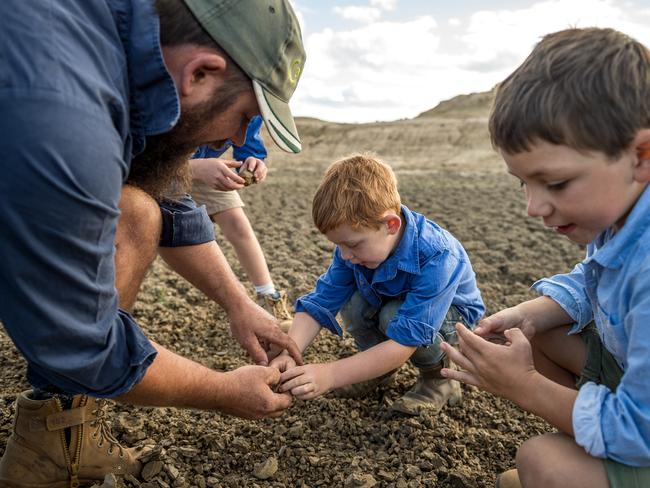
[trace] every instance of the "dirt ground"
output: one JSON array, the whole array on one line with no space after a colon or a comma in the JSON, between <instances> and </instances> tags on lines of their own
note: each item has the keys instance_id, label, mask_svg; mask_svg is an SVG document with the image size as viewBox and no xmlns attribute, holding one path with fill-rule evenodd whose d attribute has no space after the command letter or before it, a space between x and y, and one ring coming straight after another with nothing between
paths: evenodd
<instances>
[{"instance_id":1,"label":"dirt ground","mask_svg":"<svg viewBox=\"0 0 650 488\"><path fill-rule=\"evenodd\" d=\"M443 410L439 415L410 418L392 414L388 406L409 388L415 377L415 370L407 364L400 369L395 384L362 400L339 399L328 396L309 402L298 402L278 420L247 421L207 412L113 406L115 432L125 443L152 439L162 446L162 458L148 467L147 482L126 481L127 486L160 487L461 487L492 487L497 473L511 467L517 447L529 436L550 430L548 424L507 402L464 386L464 404ZM486 130L488 94L477 94L455 98L413 120L357 125L328 123L313 119L298 120L305 151L293 157L271 149L268 181L242 190L246 211L264 249L275 283L287 291L292 301L312 288L315 279L327 268L333 248L312 226L310 212L312 195L327 164L352 152L373 151L392 166L397 174L403 203L446 227L465 245L477 274L478 283L490 314L532 296L527 289L536 278L569 269L582 255L582 250L544 229L541 223L527 218L520 189L490 147ZM227 370L247 364L246 356L230 336L224 313L158 260L145 281L135 314L147 335L169 348L213 368ZM0 331L0 455L11 429L14 396L26 387L23 360L4 333ZM328 361L354 352L353 342L324 332L305 355L307 361ZM249 285L229 245L218 238L232 266L244 282Z\"/></svg>"}]
</instances>

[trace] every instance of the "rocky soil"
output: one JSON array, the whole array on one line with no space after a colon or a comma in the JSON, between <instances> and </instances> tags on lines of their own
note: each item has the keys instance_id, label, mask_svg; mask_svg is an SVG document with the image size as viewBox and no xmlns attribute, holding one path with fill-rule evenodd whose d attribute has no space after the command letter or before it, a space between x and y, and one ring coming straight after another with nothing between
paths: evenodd
<instances>
[{"instance_id":1,"label":"rocky soil","mask_svg":"<svg viewBox=\"0 0 650 488\"><path fill-rule=\"evenodd\" d=\"M143 481L125 479L126 486L159 487L442 487L465 488L493 486L496 474L511 467L517 447L529 436L550 430L548 424L507 402L465 386L463 405L444 409L438 416L403 417L390 412L390 403L406 392L415 379L415 370L407 364L400 369L395 383L362 400L339 399L328 396L309 402L298 402L278 420L247 421L208 412L137 408L111 405L114 431L124 443L154 440L161 448L161 457L147 464ZM299 156L286 156L272 149L270 174L265 183L241 190L248 215L264 248L275 283L287 291L292 300L310 290L315 280L327 267L333 247L311 225L310 209L312 195L326 166L337 158L358 151L373 151L395 168L403 203L449 229L465 246L471 258L490 314L531 296L528 288L536 278L568 269L583 252L525 216L524 202L517 183L506 174L502 163L490 147L486 131L488 95L458 98L413 120L360 125L327 123L314 119L298 120L305 147ZM158 260L146 280L135 312L147 335L169 348L213 368L227 370L247 364L247 357L230 336L225 314ZM0 455L11 429L14 396L26 387L23 361L4 332L0 332ZM354 352L353 342L324 332L304 356L307 361L328 361ZM218 238L230 262L244 283L248 283L229 244ZM105 487L115 483L108 478Z\"/></svg>"}]
</instances>

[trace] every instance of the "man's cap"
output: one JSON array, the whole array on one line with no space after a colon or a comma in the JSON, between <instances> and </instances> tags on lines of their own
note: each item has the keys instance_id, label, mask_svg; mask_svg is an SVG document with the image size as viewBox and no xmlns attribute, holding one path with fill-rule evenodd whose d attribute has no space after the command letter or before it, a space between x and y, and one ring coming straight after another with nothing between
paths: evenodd
<instances>
[{"instance_id":1,"label":"man's cap","mask_svg":"<svg viewBox=\"0 0 650 488\"><path fill-rule=\"evenodd\" d=\"M242 69L251 79L262 117L272 138L280 148L288 152L298 153L301 149L301 144L288 102L294 92L303 69L306 56L303 46L300 27L294 12L287 0L183 0L201 25L218 44Z\"/></svg>"}]
</instances>

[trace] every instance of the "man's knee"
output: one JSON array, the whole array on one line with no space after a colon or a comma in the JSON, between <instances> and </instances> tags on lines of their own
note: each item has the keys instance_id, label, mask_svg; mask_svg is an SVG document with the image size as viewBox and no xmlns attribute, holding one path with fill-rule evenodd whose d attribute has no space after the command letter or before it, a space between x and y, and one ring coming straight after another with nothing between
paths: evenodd
<instances>
[{"instance_id":1,"label":"man's knee","mask_svg":"<svg viewBox=\"0 0 650 488\"><path fill-rule=\"evenodd\" d=\"M116 242L116 247L135 247L144 254L155 256L159 241L162 225L162 219L159 207L155 200L142 190L126 184L122 190L119 206L121 212L118 223Z\"/></svg>"},{"instance_id":2,"label":"man's knee","mask_svg":"<svg viewBox=\"0 0 650 488\"><path fill-rule=\"evenodd\" d=\"M549 455L549 441L552 441L546 434L529 439L522 444L519 448L516 455L516 464L520 478L524 486L544 486L544 483L550 483L553 467L547 465L547 459L550 459Z\"/></svg>"}]
</instances>

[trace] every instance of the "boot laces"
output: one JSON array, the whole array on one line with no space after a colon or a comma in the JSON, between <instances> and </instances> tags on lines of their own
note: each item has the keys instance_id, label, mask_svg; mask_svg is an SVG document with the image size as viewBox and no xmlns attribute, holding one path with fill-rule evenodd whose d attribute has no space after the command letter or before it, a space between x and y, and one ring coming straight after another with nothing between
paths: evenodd
<instances>
[{"instance_id":1,"label":"boot laces","mask_svg":"<svg viewBox=\"0 0 650 488\"><path fill-rule=\"evenodd\" d=\"M119 456L120 458L124 457L124 449L112 433L105 415L105 403L102 399L97 399L96 407L93 411L93 413L96 417L89 425L98 429L92 434L92 438L97 439L97 446L102 447L105 441L109 443L109 447L108 451L109 455L112 455L116 447L119 451Z\"/></svg>"}]
</instances>

